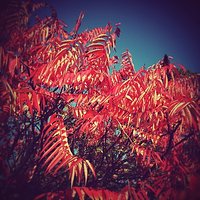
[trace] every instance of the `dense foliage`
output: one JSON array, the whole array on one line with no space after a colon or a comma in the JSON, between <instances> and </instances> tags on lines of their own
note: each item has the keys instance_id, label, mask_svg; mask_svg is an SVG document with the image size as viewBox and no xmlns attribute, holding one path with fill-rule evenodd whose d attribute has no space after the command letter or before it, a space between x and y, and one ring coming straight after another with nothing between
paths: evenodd
<instances>
[{"instance_id":1,"label":"dense foliage","mask_svg":"<svg viewBox=\"0 0 200 200\"><path fill-rule=\"evenodd\" d=\"M0 177L1 199L75 199L144 199L196 199L200 197L198 189L200 168L200 142L199 138L200 120L199 94L200 80L199 75L188 72L183 66L175 66L166 55L157 63L146 69L142 66L139 71L135 71L131 53L127 49L120 58L115 54L116 40L120 35L119 23L113 28L110 23L103 27L77 33L85 14L81 13L72 31L68 32L65 23L57 18L56 12L52 8L52 15L43 19L37 18L35 23L31 27L28 23L32 12L46 5L29 1L11 1L9 9L4 12L2 23L0 55L0 92L1 96L0 107L0 162L1 173ZM115 69L116 65L121 65L120 71Z\"/></svg>"}]
</instances>

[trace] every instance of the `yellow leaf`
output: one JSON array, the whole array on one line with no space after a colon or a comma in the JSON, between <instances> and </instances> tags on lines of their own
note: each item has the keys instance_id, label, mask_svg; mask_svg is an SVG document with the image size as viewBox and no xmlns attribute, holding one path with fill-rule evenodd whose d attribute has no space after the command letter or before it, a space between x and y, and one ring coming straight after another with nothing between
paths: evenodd
<instances>
[{"instance_id":1,"label":"yellow leaf","mask_svg":"<svg viewBox=\"0 0 200 200\"><path fill-rule=\"evenodd\" d=\"M83 166L84 170L85 182L85 186L87 183L88 171L86 163L84 161Z\"/></svg>"},{"instance_id":2,"label":"yellow leaf","mask_svg":"<svg viewBox=\"0 0 200 200\"><path fill-rule=\"evenodd\" d=\"M78 83L81 79L81 77L80 73L77 77L77 78Z\"/></svg>"},{"instance_id":3,"label":"yellow leaf","mask_svg":"<svg viewBox=\"0 0 200 200\"><path fill-rule=\"evenodd\" d=\"M93 174L96 179L96 174L94 169L91 163L87 160L85 160L85 161L89 167Z\"/></svg>"},{"instance_id":4,"label":"yellow leaf","mask_svg":"<svg viewBox=\"0 0 200 200\"><path fill-rule=\"evenodd\" d=\"M132 101L134 100L127 94L126 93L126 98Z\"/></svg>"},{"instance_id":5,"label":"yellow leaf","mask_svg":"<svg viewBox=\"0 0 200 200\"><path fill-rule=\"evenodd\" d=\"M73 167L71 173L71 188L73 185L75 173L75 167Z\"/></svg>"}]
</instances>

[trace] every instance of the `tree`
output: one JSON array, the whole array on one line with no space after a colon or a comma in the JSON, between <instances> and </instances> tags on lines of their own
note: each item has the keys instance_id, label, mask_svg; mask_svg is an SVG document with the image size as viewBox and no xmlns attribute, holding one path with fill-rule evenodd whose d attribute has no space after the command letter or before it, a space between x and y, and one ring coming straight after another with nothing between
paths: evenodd
<instances>
[{"instance_id":1,"label":"tree","mask_svg":"<svg viewBox=\"0 0 200 200\"><path fill-rule=\"evenodd\" d=\"M198 198L199 156L200 151L199 136L200 123L199 92L199 75L186 71L182 65L178 67L169 62L166 55L156 64L146 69L135 70L130 52L126 50L119 59L115 54L116 40L120 33L119 25L113 28L109 23L104 27L88 30L78 33L84 14L81 13L72 31L68 33L65 23L58 19L54 9L52 15L43 19L37 18L36 22L30 26L28 22L32 12L46 5L29 1L15 3L14 0L5 16L3 38L0 50L1 73L0 92L1 96L0 111L1 137L0 143L1 147L0 155L1 163L1 196L5 199L58 199L83 199L87 198L96 199L165 199ZM121 64L120 71L115 69L116 64Z\"/></svg>"}]
</instances>

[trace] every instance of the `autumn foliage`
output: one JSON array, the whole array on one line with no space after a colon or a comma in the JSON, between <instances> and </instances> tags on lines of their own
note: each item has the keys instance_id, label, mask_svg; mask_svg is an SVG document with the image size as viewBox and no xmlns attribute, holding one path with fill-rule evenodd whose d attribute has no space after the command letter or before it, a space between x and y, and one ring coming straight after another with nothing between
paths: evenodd
<instances>
[{"instance_id":1,"label":"autumn foliage","mask_svg":"<svg viewBox=\"0 0 200 200\"><path fill-rule=\"evenodd\" d=\"M116 54L116 41L120 34L119 24L113 27L109 23L104 27L84 31L79 34L79 28L85 14L81 13L72 31L68 31L65 23L57 18L54 9L51 16L42 19L38 17L33 25L28 24L32 12L46 5L42 3L34 3L30 1L18 2L13 1L4 17L4 28L1 32L0 65L0 166L1 170L0 183L2 199L127 199L198 199L200 195L198 190L200 170L199 166L200 160L200 113L199 100L200 76L187 71L182 65L176 66L166 56L155 64L145 69L135 70L130 52L126 50L119 58ZM117 65L121 66L119 70L115 70Z\"/></svg>"}]
</instances>

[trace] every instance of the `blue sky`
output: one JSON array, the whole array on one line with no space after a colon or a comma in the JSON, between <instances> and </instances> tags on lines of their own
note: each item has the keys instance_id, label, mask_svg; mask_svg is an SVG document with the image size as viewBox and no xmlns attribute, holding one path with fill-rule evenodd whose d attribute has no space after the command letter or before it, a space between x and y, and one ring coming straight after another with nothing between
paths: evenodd
<instances>
[{"instance_id":1,"label":"blue sky","mask_svg":"<svg viewBox=\"0 0 200 200\"><path fill-rule=\"evenodd\" d=\"M91 0L59 0L49 0L48 2L56 8L59 18L63 20L69 27L69 31L73 27L80 12L84 11L85 15L81 27L80 31L87 29L104 26L109 22L113 25L118 22L121 22L121 35L117 42L117 55L120 56L127 48L131 52L136 69L137 70L145 64L147 67L155 63L166 54L174 57L173 63L178 64L183 64L188 69L193 72L200 72L200 65L199 61L200 53L200 29L198 28L200 24L200 17L196 1L191 0L186 3L185 1L159 0L137 0L110 1L101 0L97 1Z\"/></svg>"}]
</instances>

